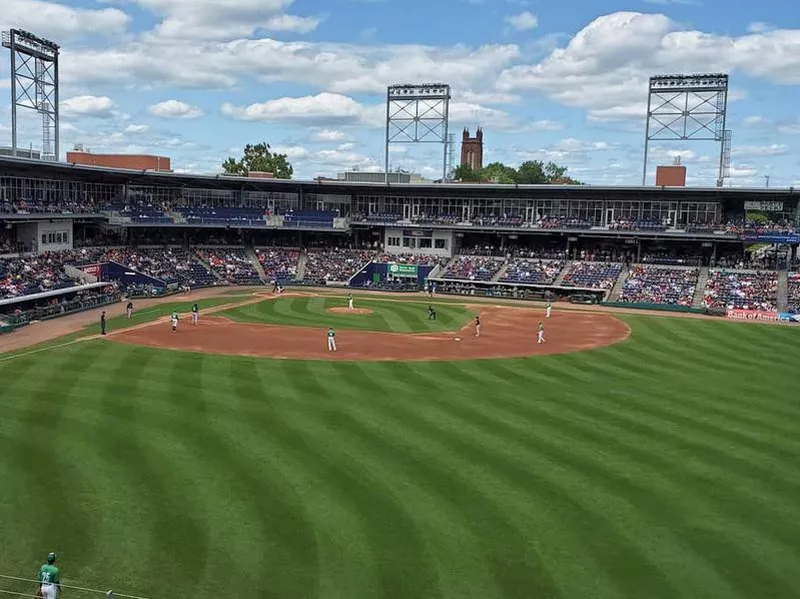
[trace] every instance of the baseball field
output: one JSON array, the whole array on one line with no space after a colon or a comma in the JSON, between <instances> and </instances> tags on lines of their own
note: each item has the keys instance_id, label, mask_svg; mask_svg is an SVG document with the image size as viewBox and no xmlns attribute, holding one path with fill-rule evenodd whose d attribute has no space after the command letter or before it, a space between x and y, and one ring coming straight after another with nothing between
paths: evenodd
<instances>
[{"instance_id":1,"label":"baseball field","mask_svg":"<svg viewBox=\"0 0 800 599\"><path fill-rule=\"evenodd\" d=\"M435 321L428 318L427 301L357 299L357 313L342 310L344 298L302 296L268 300L245 294L203 300L199 326L188 324L189 299L164 303L132 319L111 318L109 337L97 338L95 326L31 351L0 354L0 575L31 578L48 551L58 551L65 583L145 597L325 599L760 599L800 597L800 338L795 328L697 319L559 310L545 323L547 342L536 345L536 329L544 310L437 300ZM32 584L0 577L0 590L32 594ZM183 315L177 333L172 333L164 317L175 308ZM327 353L325 331L334 327L339 351ZM474 315L482 317L481 338L475 338Z\"/></svg>"}]
</instances>

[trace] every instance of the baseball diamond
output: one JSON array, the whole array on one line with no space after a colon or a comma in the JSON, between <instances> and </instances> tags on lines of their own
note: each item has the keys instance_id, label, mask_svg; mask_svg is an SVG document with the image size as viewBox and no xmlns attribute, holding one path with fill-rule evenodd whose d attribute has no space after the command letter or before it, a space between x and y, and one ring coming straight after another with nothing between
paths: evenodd
<instances>
[{"instance_id":1,"label":"baseball diamond","mask_svg":"<svg viewBox=\"0 0 800 599\"><path fill-rule=\"evenodd\" d=\"M0 157L3 226L0 237L0 594L35 595L37 569L53 551L67 597L90 599L90 589L114 589L114 595L150 599L178 594L198 599L253 597L304 599L755 599L800 597L800 400L798 393L800 278L797 196L787 190L612 188L581 186L348 184L131 172Z\"/></svg>"}]
</instances>

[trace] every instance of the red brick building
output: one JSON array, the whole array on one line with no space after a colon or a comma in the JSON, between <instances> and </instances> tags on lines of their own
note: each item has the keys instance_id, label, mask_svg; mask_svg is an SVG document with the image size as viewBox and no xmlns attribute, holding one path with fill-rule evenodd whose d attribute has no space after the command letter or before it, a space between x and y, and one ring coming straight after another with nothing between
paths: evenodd
<instances>
[{"instance_id":1,"label":"red brick building","mask_svg":"<svg viewBox=\"0 0 800 599\"><path fill-rule=\"evenodd\" d=\"M171 172L171 161L169 157L151 155L121 154L95 154L89 151L76 150L67 152L66 157L66 162L72 164L132 170L162 172Z\"/></svg>"}]
</instances>

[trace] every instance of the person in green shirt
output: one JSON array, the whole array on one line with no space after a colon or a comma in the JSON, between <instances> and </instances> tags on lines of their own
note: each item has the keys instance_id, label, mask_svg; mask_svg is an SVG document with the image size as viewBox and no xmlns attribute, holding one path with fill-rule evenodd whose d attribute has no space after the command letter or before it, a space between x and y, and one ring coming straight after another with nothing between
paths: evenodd
<instances>
[{"instance_id":1,"label":"person in green shirt","mask_svg":"<svg viewBox=\"0 0 800 599\"><path fill-rule=\"evenodd\" d=\"M50 553L47 558L47 562L40 567L37 579L40 585L40 596L44 599L55 599L61 590L60 572L59 568L55 565L56 557L56 553Z\"/></svg>"},{"instance_id":2,"label":"person in green shirt","mask_svg":"<svg viewBox=\"0 0 800 599\"><path fill-rule=\"evenodd\" d=\"M328 351L337 351L335 339L335 332L333 328L329 328L327 333Z\"/></svg>"},{"instance_id":3,"label":"person in green shirt","mask_svg":"<svg viewBox=\"0 0 800 599\"><path fill-rule=\"evenodd\" d=\"M174 311L171 316L171 319L172 331L175 332L177 331L178 321L178 315L177 311Z\"/></svg>"}]
</instances>

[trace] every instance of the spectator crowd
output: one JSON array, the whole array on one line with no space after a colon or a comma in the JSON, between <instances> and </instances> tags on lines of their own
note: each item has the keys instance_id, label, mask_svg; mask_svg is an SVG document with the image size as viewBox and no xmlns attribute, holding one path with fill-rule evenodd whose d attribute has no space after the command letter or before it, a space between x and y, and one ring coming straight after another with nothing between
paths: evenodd
<instances>
[{"instance_id":1,"label":"spectator crowd","mask_svg":"<svg viewBox=\"0 0 800 599\"><path fill-rule=\"evenodd\" d=\"M346 282L375 258L375 252L369 250L347 249L336 249L318 250L308 250L304 281L310 284L327 284L327 282Z\"/></svg>"},{"instance_id":2,"label":"spectator crowd","mask_svg":"<svg viewBox=\"0 0 800 599\"><path fill-rule=\"evenodd\" d=\"M588 288L600 290L611 290L614 286L622 270L622 265L618 263L592 262L584 261L575 261L571 266L569 271L564 277L563 281L565 285L576 287Z\"/></svg>"},{"instance_id":3,"label":"spectator crowd","mask_svg":"<svg viewBox=\"0 0 800 599\"><path fill-rule=\"evenodd\" d=\"M500 282L527 284L533 284L552 285L565 265L565 261L561 260L543 260L524 258L516 258L509 261L506 272L500 277Z\"/></svg>"},{"instance_id":4,"label":"spectator crowd","mask_svg":"<svg viewBox=\"0 0 800 599\"><path fill-rule=\"evenodd\" d=\"M458 258L451 263L440 278L454 280L479 281L490 281L499 271L505 261L504 258L489 256L475 256L464 255L456 257Z\"/></svg>"},{"instance_id":5,"label":"spectator crowd","mask_svg":"<svg viewBox=\"0 0 800 599\"><path fill-rule=\"evenodd\" d=\"M620 301L630 303L664 304L691 307L699 278L699 268L681 269L653 266L644 266L638 265L632 267L624 284Z\"/></svg>"},{"instance_id":6,"label":"spectator crowd","mask_svg":"<svg viewBox=\"0 0 800 599\"><path fill-rule=\"evenodd\" d=\"M740 272L721 269L712 269L710 273L704 296L703 305L708 308L732 308L750 310L775 311L777 307L778 274L773 271Z\"/></svg>"}]
</instances>

